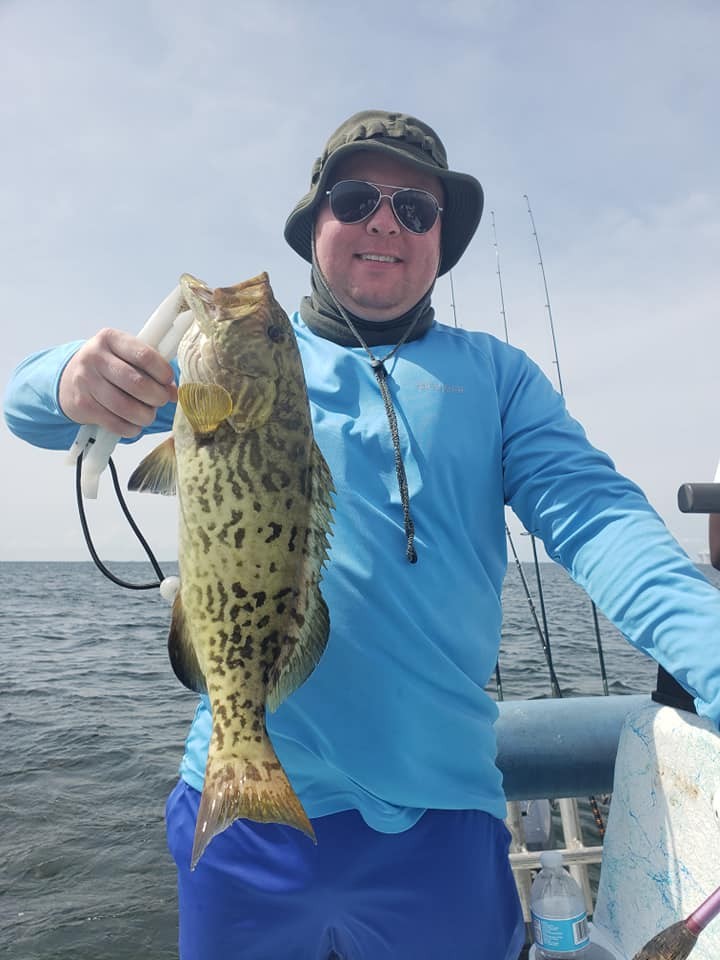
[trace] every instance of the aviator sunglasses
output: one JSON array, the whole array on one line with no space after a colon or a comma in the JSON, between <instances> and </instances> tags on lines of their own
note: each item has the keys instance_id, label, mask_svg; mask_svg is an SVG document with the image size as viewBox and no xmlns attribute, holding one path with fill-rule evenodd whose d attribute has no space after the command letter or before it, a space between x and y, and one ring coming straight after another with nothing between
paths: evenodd
<instances>
[{"instance_id":1,"label":"aviator sunglasses","mask_svg":"<svg viewBox=\"0 0 720 960\"><path fill-rule=\"evenodd\" d=\"M442 210L434 196L425 190L410 188L404 188L358 180L341 180L325 193L329 198L331 211L337 220L345 224L359 223L373 215L380 205L383 198L389 198L395 218L406 229L415 234L426 234L433 226ZM381 187L392 192L383 194Z\"/></svg>"}]
</instances>

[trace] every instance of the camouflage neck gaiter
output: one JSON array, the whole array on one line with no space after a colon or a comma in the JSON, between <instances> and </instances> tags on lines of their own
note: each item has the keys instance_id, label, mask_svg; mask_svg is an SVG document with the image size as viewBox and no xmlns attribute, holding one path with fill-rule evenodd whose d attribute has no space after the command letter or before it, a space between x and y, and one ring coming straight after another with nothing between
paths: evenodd
<instances>
[{"instance_id":1,"label":"camouflage neck gaiter","mask_svg":"<svg viewBox=\"0 0 720 960\"><path fill-rule=\"evenodd\" d=\"M302 299L300 306L300 315L308 327L317 335L343 346L362 346L348 325L338 308L314 262L311 274L311 295ZM348 313L353 324L361 334L364 341L369 347L397 343L404 338L405 342L421 338L434 323L434 310L431 304L432 287L417 304L401 317L386 321L370 321Z\"/></svg>"}]
</instances>

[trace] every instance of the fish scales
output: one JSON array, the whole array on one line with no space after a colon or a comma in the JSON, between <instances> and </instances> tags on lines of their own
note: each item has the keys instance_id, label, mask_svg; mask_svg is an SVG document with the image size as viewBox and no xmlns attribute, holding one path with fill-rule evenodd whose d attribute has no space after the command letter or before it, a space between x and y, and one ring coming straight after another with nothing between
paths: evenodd
<instances>
[{"instance_id":1,"label":"fish scales","mask_svg":"<svg viewBox=\"0 0 720 960\"><path fill-rule=\"evenodd\" d=\"M290 322L274 299L266 274L231 288L213 290L186 274L180 284L195 321L179 346L181 381L172 438L142 462L130 479L130 489L179 494L179 592L174 605L168 652L175 672L185 685L208 694L212 708L213 726L192 859L193 868L212 837L238 817L291 824L314 838L312 827L279 762L265 729L265 707L273 709L312 672L326 645L330 619L318 586L328 549L333 491L329 469L314 441L302 365Z\"/></svg>"}]
</instances>

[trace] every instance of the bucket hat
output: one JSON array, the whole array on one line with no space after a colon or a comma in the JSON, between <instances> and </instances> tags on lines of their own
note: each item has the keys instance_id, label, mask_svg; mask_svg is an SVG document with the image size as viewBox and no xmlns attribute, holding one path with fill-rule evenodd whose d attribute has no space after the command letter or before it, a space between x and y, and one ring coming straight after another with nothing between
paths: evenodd
<instances>
[{"instance_id":1,"label":"bucket hat","mask_svg":"<svg viewBox=\"0 0 720 960\"><path fill-rule=\"evenodd\" d=\"M444 274L455 266L473 237L481 217L484 199L482 187L473 175L449 171L445 147L436 132L421 120L407 114L373 110L355 113L331 135L322 154L313 164L310 190L296 205L286 221L284 236L291 247L308 262L312 262L312 238L315 213L333 182L333 174L342 159L357 152L379 153L401 161L436 177L442 182L444 193L441 233L441 255L439 275Z\"/></svg>"}]
</instances>

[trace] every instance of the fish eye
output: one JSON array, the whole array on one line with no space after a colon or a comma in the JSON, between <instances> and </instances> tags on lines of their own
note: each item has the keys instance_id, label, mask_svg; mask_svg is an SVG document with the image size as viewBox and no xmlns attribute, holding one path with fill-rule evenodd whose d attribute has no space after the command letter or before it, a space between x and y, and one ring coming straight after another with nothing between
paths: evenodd
<instances>
[{"instance_id":1,"label":"fish eye","mask_svg":"<svg viewBox=\"0 0 720 960\"><path fill-rule=\"evenodd\" d=\"M267 334L270 340L276 343L282 342L285 337L284 331L279 327L272 324L267 330Z\"/></svg>"}]
</instances>

